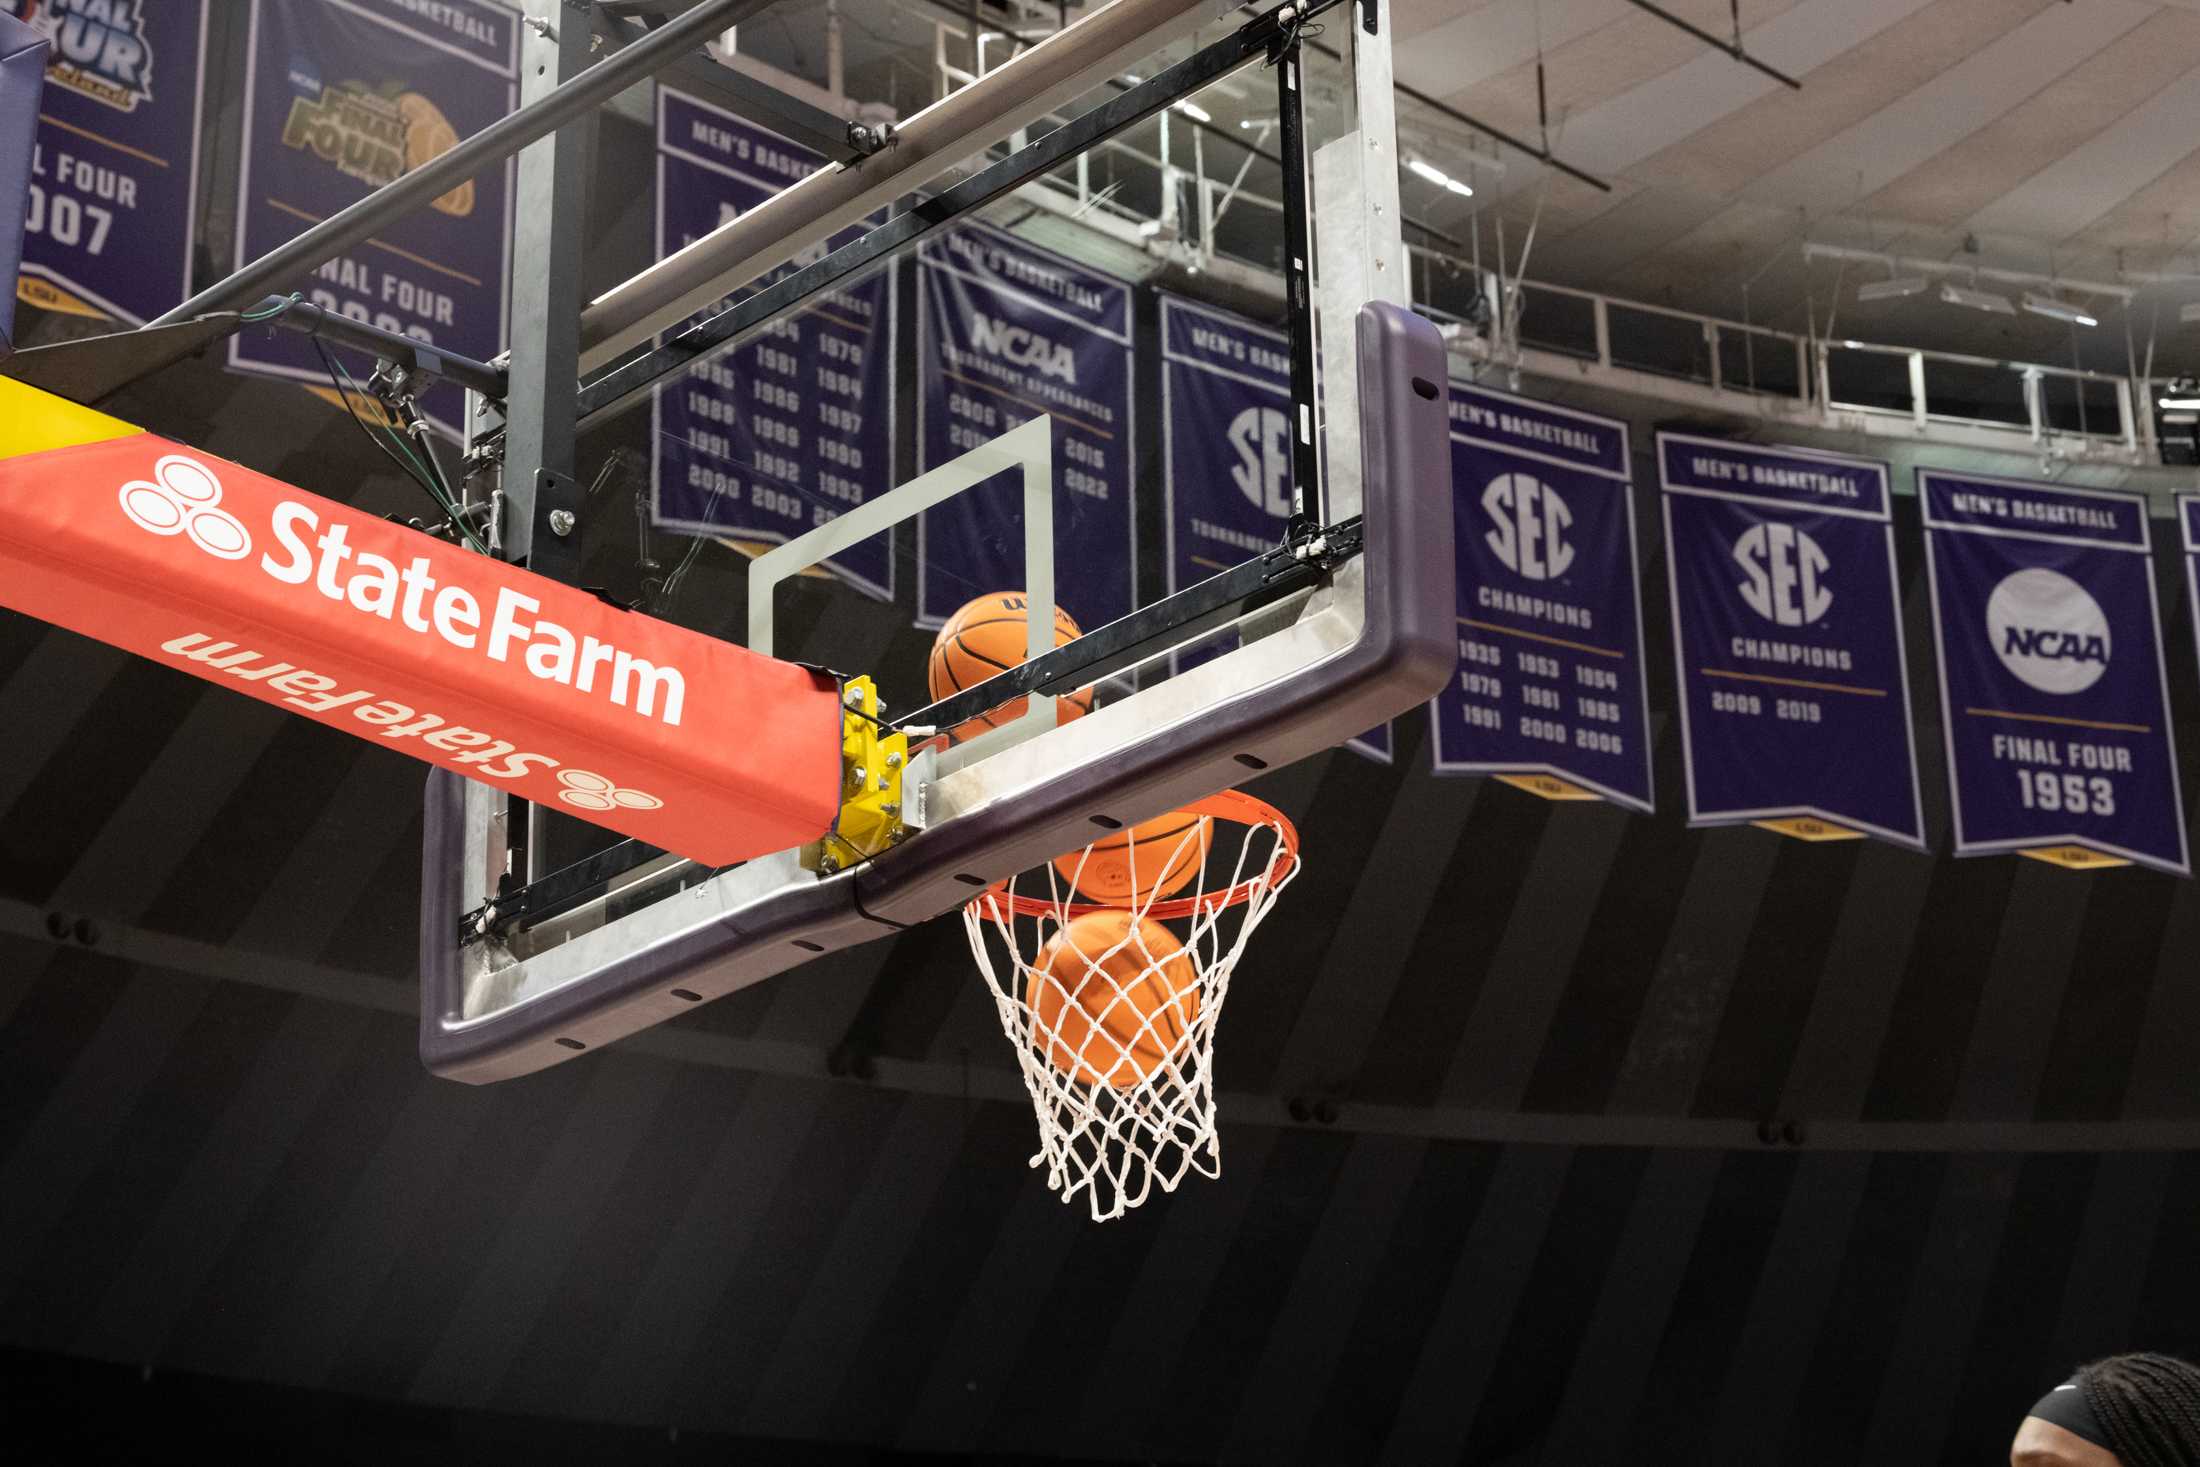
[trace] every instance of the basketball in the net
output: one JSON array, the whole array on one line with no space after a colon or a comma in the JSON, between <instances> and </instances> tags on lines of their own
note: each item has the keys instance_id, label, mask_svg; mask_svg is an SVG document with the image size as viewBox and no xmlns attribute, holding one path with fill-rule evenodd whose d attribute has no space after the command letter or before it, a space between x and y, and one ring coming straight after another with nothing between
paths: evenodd
<instances>
[{"instance_id":1,"label":"basketball in the net","mask_svg":"<svg viewBox=\"0 0 2200 1467\"><path fill-rule=\"evenodd\" d=\"M1163 924L1124 911L1110 910L1078 916L1043 946L1031 971L1025 997L1034 1019L1034 1035L1053 1067L1081 1083L1127 1089L1153 1074L1188 1032L1201 1006L1197 970L1191 955Z\"/></svg>"},{"instance_id":2,"label":"basketball in the net","mask_svg":"<svg viewBox=\"0 0 2200 1467\"><path fill-rule=\"evenodd\" d=\"M997 592L978 597L959 608L938 633L926 667L930 694L934 702L971 687L1027 660L1027 599L1022 592ZM1016 697L954 728L950 734L958 742L1015 720L1026 711L1027 699ZM1094 692L1088 688L1058 698L1057 722L1066 722L1090 711ZM1067 611L1057 606L1054 613L1054 645L1059 647L1081 635L1080 627Z\"/></svg>"},{"instance_id":3,"label":"basketball in the net","mask_svg":"<svg viewBox=\"0 0 2200 1467\"><path fill-rule=\"evenodd\" d=\"M1143 908L1151 901L1168 898L1182 889L1202 867L1212 838L1213 818L1180 809L1116 832L1084 850L1055 858L1055 869L1085 897L1107 905Z\"/></svg>"}]
</instances>

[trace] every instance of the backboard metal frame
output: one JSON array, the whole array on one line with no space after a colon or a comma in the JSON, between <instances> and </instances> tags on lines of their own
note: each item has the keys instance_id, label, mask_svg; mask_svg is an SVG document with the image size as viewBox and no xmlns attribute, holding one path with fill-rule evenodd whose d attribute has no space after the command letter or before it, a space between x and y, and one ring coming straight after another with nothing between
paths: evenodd
<instances>
[{"instance_id":1,"label":"backboard metal frame","mask_svg":"<svg viewBox=\"0 0 2200 1467\"><path fill-rule=\"evenodd\" d=\"M1096 828L1133 823L1342 742L1429 697L1451 676L1456 650L1445 355L1435 327L1404 309L1386 0L1318 0L1267 15L1072 123L818 262L675 336L663 346L582 390L583 419L740 340L745 332L1089 143L1236 69L1274 56L1281 103L1295 106L1300 27L1326 10L1351 17L1354 123L1304 162L1324 193L1318 223L1304 209L1288 249L1318 261L1321 296L1293 300L1292 323L1320 377L1319 407L1300 398L1302 432L1323 450L1305 519L1287 545L1229 574L1257 583L1278 563L1299 562L1284 594L1241 625L1242 645L1056 727L1044 696L1026 717L937 768L923 791L923 827L870 863L819 875L789 850L718 873L641 849L599 859L597 890L520 923L483 921L509 893L513 808L496 792L440 772L428 780L422 898L421 1057L435 1073L478 1083L541 1069L815 958L948 914L975 892L1089 839ZM1024 466L1026 502L1050 500L1048 423L1043 418L977 451L986 461L943 465L871 505L800 537L753 563L768 638L772 585L976 476ZM1092 664L1125 634L1107 626L1054 650L1050 616L1030 618L1032 664ZM1050 565L1051 545L1026 510L1027 560ZM1328 532L1358 554L1315 553Z\"/></svg>"}]
</instances>

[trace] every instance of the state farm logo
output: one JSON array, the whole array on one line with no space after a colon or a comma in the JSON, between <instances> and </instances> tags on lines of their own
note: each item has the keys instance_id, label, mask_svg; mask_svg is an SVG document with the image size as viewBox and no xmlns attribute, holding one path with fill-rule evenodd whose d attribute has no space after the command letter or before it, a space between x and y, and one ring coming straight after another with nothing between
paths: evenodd
<instances>
[{"instance_id":1,"label":"state farm logo","mask_svg":"<svg viewBox=\"0 0 2200 1467\"><path fill-rule=\"evenodd\" d=\"M559 771L556 779L564 786L559 795L560 800L579 809L597 812L606 812L617 809L652 810L663 807L660 799L642 791L621 787L605 776L587 770L568 769Z\"/></svg>"},{"instance_id":2,"label":"state farm logo","mask_svg":"<svg viewBox=\"0 0 2200 1467\"><path fill-rule=\"evenodd\" d=\"M2003 579L1988 598L1986 617L1992 647L2009 672L2034 689L2057 695L2075 694L2091 687L2105 674L2112 652L2108 621L2095 599L2077 582L2054 570L2036 566L2015 572Z\"/></svg>"},{"instance_id":3,"label":"state farm logo","mask_svg":"<svg viewBox=\"0 0 2200 1467\"><path fill-rule=\"evenodd\" d=\"M157 460L153 481L135 480L122 485L118 499L125 514L142 529L159 536L185 535L204 552L224 560L241 560L251 552L251 535L236 517L220 507L223 488L211 469L184 455L170 454Z\"/></svg>"},{"instance_id":4,"label":"state farm logo","mask_svg":"<svg viewBox=\"0 0 2200 1467\"><path fill-rule=\"evenodd\" d=\"M1557 492L1527 473L1509 473L1492 480L1482 495L1482 505L1493 526L1483 538L1507 568L1529 580L1550 580L1565 574L1575 557L1565 535L1573 520L1570 510Z\"/></svg>"},{"instance_id":5,"label":"state farm logo","mask_svg":"<svg viewBox=\"0 0 2200 1467\"><path fill-rule=\"evenodd\" d=\"M1784 626L1800 626L1817 622L1829 609L1834 596L1825 582L1830 560L1811 535L1779 521L1753 525L1738 538L1731 554L1746 578L1739 588L1747 605L1762 618Z\"/></svg>"}]
</instances>

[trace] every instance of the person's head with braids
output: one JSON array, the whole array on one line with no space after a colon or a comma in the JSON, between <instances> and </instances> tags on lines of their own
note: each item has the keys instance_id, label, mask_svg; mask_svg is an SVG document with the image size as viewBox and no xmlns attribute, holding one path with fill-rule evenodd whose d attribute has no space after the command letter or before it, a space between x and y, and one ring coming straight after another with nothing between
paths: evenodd
<instances>
[{"instance_id":1,"label":"person's head with braids","mask_svg":"<svg viewBox=\"0 0 2200 1467\"><path fill-rule=\"evenodd\" d=\"M2021 1425L2011 1449L2011 1467L2200 1467L2200 1366L2162 1354L2136 1353L2110 1357L2085 1366L2033 1406Z\"/></svg>"}]
</instances>

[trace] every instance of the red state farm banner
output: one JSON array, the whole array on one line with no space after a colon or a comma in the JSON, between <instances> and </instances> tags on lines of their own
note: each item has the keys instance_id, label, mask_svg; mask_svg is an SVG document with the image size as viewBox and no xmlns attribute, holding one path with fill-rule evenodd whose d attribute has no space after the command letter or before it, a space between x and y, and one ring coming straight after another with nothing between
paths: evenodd
<instances>
[{"instance_id":1,"label":"red state farm banner","mask_svg":"<svg viewBox=\"0 0 2200 1467\"><path fill-rule=\"evenodd\" d=\"M584 592L442 542L147 433L0 458L0 603L713 867L810 842L832 827L839 801L841 724L838 689L831 678L602 602Z\"/></svg>"}]
</instances>

